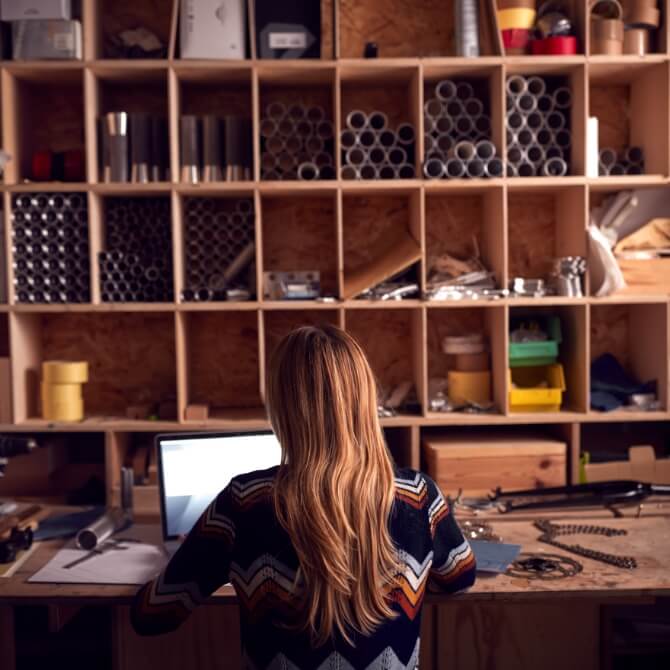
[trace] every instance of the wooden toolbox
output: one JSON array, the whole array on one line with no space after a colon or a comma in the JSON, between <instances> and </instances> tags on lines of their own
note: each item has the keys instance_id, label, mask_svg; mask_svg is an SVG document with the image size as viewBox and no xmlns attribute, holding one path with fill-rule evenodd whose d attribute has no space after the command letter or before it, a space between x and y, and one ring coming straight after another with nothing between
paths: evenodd
<instances>
[{"instance_id":1,"label":"wooden toolbox","mask_svg":"<svg viewBox=\"0 0 670 670\"><path fill-rule=\"evenodd\" d=\"M427 473L433 478L444 493L455 496L461 488L466 496L484 496L499 485L504 490L524 489L566 485L567 446L565 442L542 436L532 436L526 433L512 433L470 432L466 434L458 433L426 436L423 441L423 454Z\"/></svg>"}]
</instances>

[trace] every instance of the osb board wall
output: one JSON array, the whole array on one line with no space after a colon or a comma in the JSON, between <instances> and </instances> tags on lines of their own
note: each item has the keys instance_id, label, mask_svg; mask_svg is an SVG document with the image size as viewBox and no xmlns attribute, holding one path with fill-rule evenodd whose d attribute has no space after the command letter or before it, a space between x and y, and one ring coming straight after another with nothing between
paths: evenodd
<instances>
[{"instance_id":1,"label":"osb board wall","mask_svg":"<svg viewBox=\"0 0 670 670\"><path fill-rule=\"evenodd\" d=\"M598 118L599 147L604 148L612 148L619 151L629 144L630 131L629 116L629 87L624 85L607 86L593 85L590 90L590 115Z\"/></svg>"},{"instance_id":2,"label":"osb board wall","mask_svg":"<svg viewBox=\"0 0 670 670\"><path fill-rule=\"evenodd\" d=\"M389 392L401 382L414 380L412 365L412 329L411 324L412 314L410 310L399 309L389 310L369 310L349 310L346 314L346 329L359 343L365 352L382 391Z\"/></svg>"},{"instance_id":3,"label":"osb board wall","mask_svg":"<svg viewBox=\"0 0 670 670\"><path fill-rule=\"evenodd\" d=\"M257 315L253 312L194 313L188 315L187 341L190 388L188 402L208 404L218 408L237 408L258 407L262 405L259 393L259 364Z\"/></svg>"},{"instance_id":4,"label":"osb board wall","mask_svg":"<svg viewBox=\"0 0 670 670\"><path fill-rule=\"evenodd\" d=\"M266 360L269 362L276 348L282 339L292 331L303 326L338 325L338 315L336 311L326 310L298 311L289 310L285 311L265 311L264 316L264 326L266 353Z\"/></svg>"},{"instance_id":5,"label":"osb board wall","mask_svg":"<svg viewBox=\"0 0 670 670\"><path fill-rule=\"evenodd\" d=\"M413 122L414 112L412 105L413 96L409 82L399 83L388 83L385 87L371 82L351 82L343 81L341 87L342 124L345 124L347 114L354 110L361 110L367 113L375 111L381 111L387 115L389 122L389 127L394 130L400 123Z\"/></svg>"},{"instance_id":6,"label":"osb board wall","mask_svg":"<svg viewBox=\"0 0 670 670\"><path fill-rule=\"evenodd\" d=\"M508 201L509 277L519 276L529 278L545 277L547 270L547 260L554 257L556 244L556 202L549 194L509 193Z\"/></svg>"},{"instance_id":7,"label":"osb board wall","mask_svg":"<svg viewBox=\"0 0 670 670\"><path fill-rule=\"evenodd\" d=\"M616 305L604 305L591 308L590 320L591 328L590 339L590 355L592 361L605 353L610 353L614 355L625 369L629 369L630 364L629 347L629 334L630 312L628 306Z\"/></svg>"},{"instance_id":8,"label":"osb board wall","mask_svg":"<svg viewBox=\"0 0 670 670\"><path fill-rule=\"evenodd\" d=\"M63 82L53 85L43 82L19 82L18 93L21 106L19 112L23 119L23 126L21 154L22 177L29 177L33 152L42 150L63 151L74 149L83 149L85 145L83 119L84 102L82 82ZM44 105L46 98L49 105Z\"/></svg>"},{"instance_id":9,"label":"osb board wall","mask_svg":"<svg viewBox=\"0 0 670 670\"><path fill-rule=\"evenodd\" d=\"M483 208L483 196L473 195L466 196L430 196L426 198L426 235L427 271L430 272L434 259L442 254L447 253L458 258L464 259L472 257L475 251L474 237L481 253L483 228L482 224Z\"/></svg>"},{"instance_id":10,"label":"osb board wall","mask_svg":"<svg viewBox=\"0 0 670 670\"><path fill-rule=\"evenodd\" d=\"M401 227L409 230L409 199L405 196L363 196L349 197L345 196L343 200L343 232L344 266L345 274L364 265L374 258L377 246L382 242L384 237Z\"/></svg>"},{"instance_id":11,"label":"osb board wall","mask_svg":"<svg viewBox=\"0 0 670 670\"><path fill-rule=\"evenodd\" d=\"M335 204L332 197L324 198L284 198L262 199L263 246L263 271L309 271L318 270L321 274L321 286L324 294L337 295L337 245Z\"/></svg>"},{"instance_id":12,"label":"osb board wall","mask_svg":"<svg viewBox=\"0 0 670 670\"><path fill-rule=\"evenodd\" d=\"M251 85L223 82L212 83L181 81L181 114L200 114L237 115L245 117L251 117Z\"/></svg>"},{"instance_id":13,"label":"osb board wall","mask_svg":"<svg viewBox=\"0 0 670 670\"><path fill-rule=\"evenodd\" d=\"M100 79L99 84L101 92L101 112L124 111L138 113L143 113L166 117L168 113L167 90L167 76L161 73L160 80L142 81L131 81L119 82Z\"/></svg>"},{"instance_id":14,"label":"osb board wall","mask_svg":"<svg viewBox=\"0 0 670 670\"><path fill-rule=\"evenodd\" d=\"M448 365L448 357L442 352L442 340L448 336L461 336L476 333L481 333L485 331L485 316L484 309L478 308L462 308L457 309L428 309L427 328L428 350L428 378L446 376Z\"/></svg>"},{"instance_id":15,"label":"osb board wall","mask_svg":"<svg viewBox=\"0 0 670 670\"><path fill-rule=\"evenodd\" d=\"M382 3L362 2L358 0L340 0L340 50L342 58L362 58L366 42L374 42L378 45L380 57L443 56L452 53L453 29L453 8L442 0L386 0Z\"/></svg>"},{"instance_id":16,"label":"osb board wall","mask_svg":"<svg viewBox=\"0 0 670 670\"><path fill-rule=\"evenodd\" d=\"M134 314L76 314L44 315L40 327L43 340L42 359L85 360L89 362L89 381L83 388L86 415L124 416L127 406L173 400L176 395L174 323L172 314Z\"/></svg>"},{"instance_id":17,"label":"osb board wall","mask_svg":"<svg viewBox=\"0 0 670 670\"><path fill-rule=\"evenodd\" d=\"M143 0L139 2L135 0L102 0L98 9L99 15L99 24L102 30L103 44L103 53L107 55L106 43L109 37L116 36L121 32L129 29L144 28L154 32L166 49L169 45L171 21L172 17L172 2L164 0Z\"/></svg>"}]
</instances>

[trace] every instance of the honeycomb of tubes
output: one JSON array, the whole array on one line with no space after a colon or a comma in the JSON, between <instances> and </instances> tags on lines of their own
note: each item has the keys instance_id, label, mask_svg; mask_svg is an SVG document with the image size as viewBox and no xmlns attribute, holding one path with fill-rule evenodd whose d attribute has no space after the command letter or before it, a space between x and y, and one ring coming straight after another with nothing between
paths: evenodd
<instances>
[{"instance_id":1,"label":"honeycomb of tubes","mask_svg":"<svg viewBox=\"0 0 670 670\"><path fill-rule=\"evenodd\" d=\"M638 175L645 174L645 160L644 151L641 147L635 146L630 146L623 149L618 153L614 148L604 148L599 151L599 176Z\"/></svg>"},{"instance_id":2,"label":"honeycomb of tubes","mask_svg":"<svg viewBox=\"0 0 670 670\"><path fill-rule=\"evenodd\" d=\"M466 81L441 80L437 83L434 90L434 96L426 101L424 107L424 149L425 157L423 171L425 177L430 179L449 178L491 178L502 177L504 172L504 161L498 156L496 146L491 140L491 118L486 112L486 102L484 98L477 95L471 83Z\"/></svg>"},{"instance_id":3,"label":"honeycomb of tubes","mask_svg":"<svg viewBox=\"0 0 670 670\"><path fill-rule=\"evenodd\" d=\"M13 270L16 299L18 303L81 303L90 302L90 270L87 196L83 193L25 193L13 196L11 220L13 245Z\"/></svg>"},{"instance_id":4,"label":"honeycomb of tubes","mask_svg":"<svg viewBox=\"0 0 670 670\"><path fill-rule=\"evenodd\" d=\"M105 251L98 253L101 297L103 302L171 302L174 297L172 259L170 199L162 197L112 197L105 200Z\"/></svg>"},{"instance_id":5,"label":"honeycomb of tubes","mask_svg":"<svg viewBox=\"0 0 670 670\"><path fill-rule=\"evenodd\" d=\"M278 100L267 105L260 123L261 149L261 179L266 180L322 180L335 178L334 159L334 138L333 123L322 106L309 106L299 103L286 105Z\"/></svg>"},{"instance_id":6,"label":"honeycomb of tubes","mask_svg":"<svg viewBox=\"0 0 670 670\"><path fill-rule=\"evenodd\" d=\"M416 135L414 126L409 123L401 123L394 129L389 127L387 115L380 111L374 111L369 114L360 110L353 110L347 114L345 121L346 128L342 130L340 135L342 154L341 178L349 180L360 179L409 179L415 177L415 151Z\"/></svg>"},{"instance_id":7,"label":"honeycomb of tubes","mask_svg":"<svg viewBox=\"0 0 670 670\"><path fill-rule=\"evenodd\" d=\"M252 296L250 288L253 284L254 268L254 212L253 201L247 198L242 199L187 198L184 203L185 286L181 296L184 301L205 301L230 299L233 294L239 299Z\"/></svg>"},{"instance_id":8,"label":"honeycomb of tubes","mask_svg":"<svg viewBox=\"0 0 670 670\"><path fill-rule=\"evenodd\" d=\"M572 99L571 89L567 86L564 78L514 75L507 78L506 90L507 176L514 177L550 176L554 177L566 175L569 171L571 143L570 114Z\"/></svg>"}]
</instances>

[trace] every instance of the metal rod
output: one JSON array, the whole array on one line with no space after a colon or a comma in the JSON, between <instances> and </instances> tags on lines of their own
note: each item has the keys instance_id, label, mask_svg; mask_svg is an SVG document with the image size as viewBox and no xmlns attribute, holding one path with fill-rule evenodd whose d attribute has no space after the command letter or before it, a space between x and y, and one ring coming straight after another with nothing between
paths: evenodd
<instances>
[{"instance_id":1,"label":"metal rod","mask_svg":"<svg viewBox=\"0 0 670 670\"><path fill-rule=\"evenodd\" d=\"M473 117L481 115L484 111L484 107L482 101L477 98L473 97L465 101L464 106L465 111L469 116Z\"/></svg>"},{"instance_id":2,"label":"metal rod","mask_svg":"<svg viewBox=\"0 0 670 670\"><path fill-rule=\"evenodd\" d=\"M358 134L358 138L359 142L362 146L367 148L371 147L375 144L377 140L377 136L373 130L364 130Z\"/></svg>"},{"instance_id":3,"label":"metal rod","mask_svg":"<svg viewBox=\"0 0 670 670\"><path fill-rule=\"evenodd\" d=\"M473 159L476 155L476 150L475 146L472 142L462 141L453 146L450 152L450 157L454 157L459 159L462 161L467 161Z\"/></svg>"},{"instance_id":4,"label":"metal rod","mask_svg":"<svg viewBox=\"0 0 670 670\"><path fill-rule=\"evenodd\" d=\"M485 165L483 160L476 158L467 162L466 168L467 176L471 178L479 178L485 176Z\"/></svg>"},{"instance_id":5,"label":"metal rod","mask_svg":"<svg viewBox=\"0 0 670 670\"><path fill-rule=\"evenodd\" d=\"M465 81L461 81L456 84L456 97L461 100L464 101L474 96L474 90L471 84Z\"/></svg>"},{"instance_id":6,"label":"metal rod","mask_svg":"<svg viewBox=\"0 0 670 670\"><path fill-rule=\"evenodd\" d=\"M518 110L522 113L527 114L533 111L537 108L537 98L529 93L523 93L516 98L516 106Z\"/></svg>"},{"instance_id":7,"label":"metal rod","mask_svg":"<svg viewBox=\"0 0 670 670\"><path fill-rule=\"evenodd\" d=\"M401 147L394 147L388 151L388 159L391 164L396 165L401 165L407 161L407 154L405 150Z\"/></svg>"},{"instance_id":8,"label":"metal rod","mask_svg":"<svg viewBox=\"0 0 670 670\"><path fill-rule=\"evenodd\" d=\"M341 131L340 138L340 143L343 149L347 149L355 146L358 142L358 136L353 130L349 129L345 129Z\"/></svg>"},{"instance_id":9,"label":"metal rod","mask_svg":"<svg viewBox=\"0 0 670 670\"><path fill-rule=\"evenodd\" d=\"M387 153L385 149L376 145L375 147L371 148L369 152L369 159L371 163L376 164L380 164L387 160Z\"/></svg>"},{"instance_id":10,"label":"metal rod","mask_svg":"<svg viewBox=\"0 0 670 670\"><path fill-rule=\"evenodd\" d=\"M555 131L562 129L565 125L565 118L562 112L554 111L547 114L545 118L546 126Z\"/></svg>"},{"instance_id":11,"label":"metal rod","mask_svg":"<svg viewBox=\"0 0 670 670\"><path fill-rule=\"evenodd\" d=\"M532 75L528 77L526 81L527 85L527 91L535 96L540 96L545 94L546 90L546 84L545 80L540 77Z\"/></svg>"},{"instance_id":12,"label":"metal rod","mask_svg":"<svg viewBox=\"0 0 670 670\"><path fill-rule=\"evenodd\" d=\"M572 96L571 89L567 87L558 87L553 93L553 98L555 107L559 109L566 109L570 107L572 103Z\"/></svg>"},{"instance_id":13,"label":"metal rod","mask_svg":"<svg viewBox=\"0 0 670 670\"><path fill-rule=\"evenodd\" d=\"M476 143L476 151L477 157L485 161L490 159L495 156L496 152L496 148L492 141L485 140Z\"/></svg>"},{"instance_id":14,"label":"metal rod","mask_svg":"<svg viewBox=\"0 0 670 670\"><path fill-rule=\"evenodd\" d=\"M525 123L525 117L519 112L515 110L508 113L506 119L507 117L507 127L512 130L516 131L524 127Z\"/></svg>"},{"instance_id":15,"label":"metal rod","mask_svg":"<svg viewBox=\"0 0 670 670\"><path fill-rule=\"evenodd\" d=\"M445 164L445 174L449 179L457 178L461 178L465 175L466 169L466 165L465 161L459 158L454 157L447 160Z\"/></svg>"},{"instance_id":16,"label":"metal rod","mask_svg":"<svg viewBox=\"0 0 670 670\"><path fill-rule=\"evenodd\" d=\"M359 171L360 173L360 178L366 180L371 180L377 178L377 170L375 166L370 163L366 163L361 166Z\"/></svg>"},{"instance_id":17,"label":"metal rod","mask_svg":"<svg viewBox=\"0 0 670 670\"><path fill-rule=\"evenodd\" d=\"M535 135L530 129L524 128L519 131L516 135L516 142L520 145L524 147L528 146L537 140L536 139Z\"/></svg>"},{"instance_id":18,"label":"metal rod","mask_svg":"<svg viewBox=\"0 0 670 670\"><path fill-rule=\"evenodd\" d=\"M438 179L442 178L445 174L445 165L443 161L436 158L431 158L424 163L423 170L424 176L429 179Z\"/></svg>"},{"instance_id":19,"label":"metal rod","mask_svg":"<svg viewBox=\"0 0 670 670\"><path fill-rule=\"evenodd\" d=\"M369 127L376 131L380 131L384 129L388 126L388 117L383 112L379 111L374 111L369 115L368 119L368 123Z\"/></svg>"},{"instance_id":20,"label":"metal rod","mask_svg":"<svg viewBox=\"0 0 670 670\"><path fill-rule=\"evenodd\" d=\"M504 170L504 163L502 159L498 157L494 156L489 160L485 163L485 176L492 178L499 178L503 176Z\"/></svg>"},{"instance_id":21,"label":"metal rod","mask_svg":"<svg viewBox=\"0 0 670 670\"><path fill-rule=\"evenodd\" d=\"M359 147L352 147L347 150L345 156L346 163L350 165L357 166L362 164L367 160L367 155L365 151Z\"/></svg>"},{"instance_id":22,"label":"metal rod","mask_svg":"<svg viewBox=\"0 0 670 670\"><path fill-rule=\"evenodd\" d=\"M546 157L543 148L537 144L530 144L526 150L526 154L527 160L537 166L539 164L544 163Z\"/></svg>"},{"instance_id":23,"label":"metal rod","mask_svg":"<svg viewBox=\"0 0 670 670\"><path fill-rule=\"evenodd\" d=\"M439 99L433 98L425 102L424 107L424 113L428 116L434 118L438 118L442 115L443 111L442 103Z\"/></svg>"},{"instance_id":24,"label":"metal rod","mask_svg":"<svg viewBox=\"0 0 670 670\"><path fill-rule=\"evenodd\" d=\"M546 113L553 111L555 107L554 103L553 96L545 94L537 97L537 109L539 112Z\"/></svg>"},{"instance_id":25,"label":"metal rod","mask_svg":"<svg viewBox=\"0 0 670 670\"><path fill-rule=\"evenodd\" d=\"M413 125L406 123L402 123L397 127L396 131L397 139L398 143L406 145L415 142L415 131Z\"/></svg>"},{"instance_id":26,"label":"metal rod","mask_svg":"<svg viewBox=\"0 0 670 670\"><path fill-rule=\"evenodd\" d=\"M448 101L456 97L456 86L453 81L449 80L442 80L437 83L435 89L435 93L438 99L442 101Z\"/></svg>"},{"instance_id":27,"label":"metal rod","mask_svg":"<svg viewBox=\"0 0 670 670\"><path fill-rule=\"evenodd\" d=\"M352 165L343 165L341 168L341 178L344 180L355 180L360 178L360 174L358 169Z\"/></svg>"},{"instance_id":28,"label":"metal rod","mask_svg":"<svg viewBox=\"0 0 670 670\"><path fill-rule=\"evenodd\" d=\"M513 75L508 78L506 84L506 91L510 96L515 97L520 95L526 92L528 87L527 80L523 77L519 75Z\"/></svg>"},{"instance_id":29,"label":"metal rod","mask_svg":"<svg viewBox=\"0 0 670 670\"><path fill-rule=\"evenodd\" d=\"M518 173L518 177L530 177L536 175L535 166L527 161L524 161L516 166Z\"/></svg>"},{"instance_id":30,"label":"metal rod","mask_svg":"<svg viewBox=\"0 0 670 670\"><path fill-rule=\"evenodd\" d=\"M543 175L555 177L567 175L568 167L567 163L563 158L555 157L546 161L543 166L542 171Z\"/></svg>"},{"instance_id":31,"label":"metal rod","mask_svg":"<svg viewBox=\"0 0 670 670\"><path fill-rule=\"evenodd\" d=\"M364 111L357 110L353 110L347 114L345 122L347 127L351 128L353 130L362 130L367 124L368 118Z\"/></svg>"},{"instance_id":32,"label":"metal rod","mask_svg":"<svg viewBox=\"0 0 670 670\"><path fill-rule=\"evenodd\" d=\"M325 119L326 117L325 111L323 107L317 105L308 107L306 117L309 121L313 123L317 123Z\"/></svg>"},{"instance_id":33,"label":"metal rod","mask_svg":"<svg viewBox=\"0 0 670 670\"><path fill-rule=\"evenodd\" d=\"M544 116L538 111L533 111L526 116L526 124L529 129L536 130L542 127L544 123Z\"/></svg>"},{"instance_id":34,"label":"metal rod","mask_svg":"<svg viewBox=\"0 0 670 670\"><path fill-rule=\"evenodd\" d=\"M299 180L304 180L308 181L317 180L319 177L319 167L314 163L310 163L306 162L301 164L298 166L297 175Z\"/></svg>"},{"instance_id":35,"label":"metal rod","mask_svg":"<svg viewBox=\"0 0 670 670\"><path fill-rule=\"evenodd\" d=\"M411 179L415 177L415 167L407 163L401 165L396 167L396 173L399 178L404 179Z\"/></svg>"},{"instance_id":36,"label":"metal rod","mask_svg":"<svg viewBox=\"0 0 670 670\"><path fill-rule=\"evenodd\" d=\"M454 124L452 118L447 116L445 116L438 119L435 124L435 128L438 134L453 132Z\"/></svg>"}]
</instances>

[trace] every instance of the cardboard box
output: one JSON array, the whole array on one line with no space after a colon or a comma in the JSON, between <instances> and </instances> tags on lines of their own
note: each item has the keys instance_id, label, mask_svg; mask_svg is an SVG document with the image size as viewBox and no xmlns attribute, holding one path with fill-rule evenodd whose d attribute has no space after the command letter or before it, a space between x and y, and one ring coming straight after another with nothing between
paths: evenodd
<instances>
[{"instance_id":1,"label":"cardboard box","mask_svg":"<svg viewBox=\"0 0 670 670\"><path fill-rule=\"evenodd\" d=\"M521 432L515 433L504 432L498 433L473 431L465 433L461 432L426 437L423 441L423 451L427 472L436 482L445 495L456 496L461 488L464 496L484 496L499 486L506 491L566 485L567 470L567 446L565 442Z\"/></svg>"},{"instance_id":2,"label":"cardboard box","mask_svg":"<svg viewBox=\"0 0 670 670\"><path fill-rule=\"evenodd\" d=\"M181 0L180 13L180 55L182 59L245 59L247 50L246 5L245 0Z\"/></svg>"},{"instance_id":3,"label":"cardboard box","mask_svg":"<svg viewBox=\"0 0 670 670\"><path fill-rule=\"evenodd\" d=\"M72 11L71 0L2 0L0 3L0 20L7 21L49 19L63 19L68 20L72 18Z\"/></svg>"},{"instance_id":4,"label":"cardboard box","mask_svg":"<svg viewBox=\"0 0 670 670\"><path fill-rule=\"evenodd\" d=\"M584 465L584 472L587 482L593 482L613 480L632 480L655 484L670 484L670 458L656 459L654 448L650 446L631 446L629 450L629 456L628 460L597 463L588 463Z\"/></svg>"}]
</instances>

